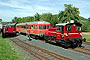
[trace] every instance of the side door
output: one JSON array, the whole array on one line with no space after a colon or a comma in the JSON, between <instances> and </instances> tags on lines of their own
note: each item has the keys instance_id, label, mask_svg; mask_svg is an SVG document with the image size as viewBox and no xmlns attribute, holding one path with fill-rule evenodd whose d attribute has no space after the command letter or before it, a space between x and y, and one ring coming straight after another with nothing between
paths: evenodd
<instances>
[{"instance_id":1,"label":"side door","mask_svg":"<svg viewBox=\"0 0 90 60\"><path fill-rule=\"evenodd\" d=\"M56 39L61 40L62 38L62 26L57 26L56 29Z\"/></svg>"}]
</instances>

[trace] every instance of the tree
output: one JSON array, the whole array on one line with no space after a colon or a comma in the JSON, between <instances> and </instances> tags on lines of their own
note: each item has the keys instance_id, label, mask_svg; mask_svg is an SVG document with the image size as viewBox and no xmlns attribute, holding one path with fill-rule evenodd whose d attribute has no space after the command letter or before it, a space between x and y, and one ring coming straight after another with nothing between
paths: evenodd
<instances>
[{"instance_id":1,"label":"tree","mask_svg":"<svg viewBox=\"0 0 90 60\"><path fill-rule=\"evenodd\" d=\"M78 8L72 7L72 5L70 4L66 5L68 4L64 4L65 8L65 10L60 12L59 11L58 17L59 21L63 23L66 22L70 22L72 20L76 21L74 22L79 22L79 17L80 19L79 13L80 13Z\"/></svg>"},{"instance_id":2,"label":"tree","mask_svg":"<svg viewBox=\"0 0 90 60\"><path fill-rule=\"evenodd\" d=\"M12 19L13 24L14 23L18 23L16 22L21 23L22 22L20 17L14 17L14 19Z\"/></svg>"},{"instance_id":3,"label":"tree","mask_svg":"<svg viewBox=\"0 0 90 60\"><path fill-rule=\"evenodd\" d=\"M40 16L37 12L34 17L35 19L35 21L40 21Z\"/></svg>"},{"instance_id":4,"label":"tree","mask_svg":"<svg viewBox=\"0 0 90 60\"><path fill-rule=\"evenodd\" d=\"M58 22L58 16L56 15L52 15L52 17L50 21L51 25L51 26L55 27Z\"/></svg>"},{"instance_id":5,"label":"tree","mask_svg":"<svg viewBox=\"0 0 90 60\"><path fill-rule=\"evenodd\" d=\"M89 16L88 21L90 21L90 17Z\"/></svg>"},{"instance_id":6,"label":"tree","mask_svg":"<svg viewBox=\"0 0 90 60\"><path fill-rule=\"evenodd\" d=\"M2 22L2 19L0 19L0 22Z\"/></svg>"},{"instance_id":7,"label":"tree","mask_svg":"<svg viewBox=\"0 0 90 60\"><path fill-rule=\"evenodd\" d=\"M50 22L50 21L52 18L52 13L45 13L43 14L42 14L40 19L41 21L45 21Z\"/></svg>"}]
</instances>

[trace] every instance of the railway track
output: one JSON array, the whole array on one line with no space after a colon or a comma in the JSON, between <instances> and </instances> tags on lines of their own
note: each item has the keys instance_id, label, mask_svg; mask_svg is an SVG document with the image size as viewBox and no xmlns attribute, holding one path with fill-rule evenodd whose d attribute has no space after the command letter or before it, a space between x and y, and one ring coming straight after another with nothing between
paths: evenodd
<instances>
[{"instance_id":1,"label":"railway track","mask_svg":"<svg viewBox=\"0 0 90 60\"><path fill-rule=\"evenodd\" d=\"M74 49L70 48L69 49L76 52L82 53L86 55L90 56L90 49L82 48L78 47ZM85 44L90 45L90 42L86 42L82 43ZM44 40L36 39L43 42L44 42Z\"/></svg>"},{"instance_id":2,"label":"railway track","mask_svg":"<svg viewBox=\"0 0 90 60\"><path fill-rule=\"evenodd\" d=\"M83 42L83 44L90 45L90 42Z\"/></svg>"},{"instance_id":3,"label":"railway track","mask_svg":"<svg viewBox=\"0 0 90 60\"><path fill-rule=\"evenodd\" d=\"M33 55L35 57L39 60L73 60L69 58L61 55L59 55L55 53L49 51L41 48L28 43L24 41L17 38L11 39L13 38L9 38L9 40L10 40L14 43L20 47L24 49L24 50L29 52L29 55Z\"/></svg>"},{"instance_id":4,"label":"railway track","mask_svg":"<svg viewBox=\"0 0 90 60\"><path fill-rule=\"evenodd\" d=\"M82 48L78 47L74 49L69 49L76 52L77 52L90 56L90 49Z\"/></svg>"},{"instance_id":5,"label":"railway track","mask_svg":"<svg viewBox=\"0 0 90 60\"><path fill-rule=\"evenodd\" d=\"M70 50L77 52L82 53L86 55L90 56L90 49L82 48L78 47L74 49L69 48L71 49ZM85 44L90 45L90 42L86 42L82 43ZM40 41L44 42L44 41L37 39Z\"/></svg>"}]
</instances>

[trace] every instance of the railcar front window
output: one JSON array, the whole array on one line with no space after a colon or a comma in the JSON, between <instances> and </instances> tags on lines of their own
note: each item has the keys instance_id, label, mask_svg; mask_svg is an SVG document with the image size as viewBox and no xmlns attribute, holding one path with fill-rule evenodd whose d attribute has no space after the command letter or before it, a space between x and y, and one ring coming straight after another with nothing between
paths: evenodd
<instances>
[{"instance_id":1,"label":"railcar front window","mask_svg":"<svg viewBox=\"0 0 90 60\"><path fill-rule=\"evenodd\" d=\"M36 24L36 28L37 30L37 26Z\"/></svg>"},{"instance_id":2,"label":"railcar front window","mask_svg":"<svg viewBox=\"0 0 90 60\"><path fill-rule=\"evenodd\" d=\"M44 27L41 25L40 24L39 29L42 29Z\"/></svg>"},{"instance_id":3,"label":"railcar front window","mask_svg":"<svg viewBox=\"0 0 90 60\"><path fill-rule=\"evenodd\" d=\"M46 25L44 25L43 28L46 29Z\"/></svg>"},{"instance_id":4,"label":"railcar front window","mask_svg":"<svg viewBox=\"0 0 90 60\"><path fill-rule=\"evenodd\" d=\"M49 27L51 26L47 25L47 29L51 28Z\"/></svg>"},{"instance_id":5,"label":"railcar front window","mask_svg":"<svg viewBox=\"0 0 90 60\"><path fill-rule=\"evenodd\" d=\"M66 31L71 31L71 25L67 25L66 27Z\"/></svg>"},{"instance_id":6,"label":"railcar front window","mask_svg":"<svg viewBox=\"0 0 90 60\"><path fill-rule=\"evenodd\" d=\"M31 29L31 26L29 26L29 29Z\"/></svg>"},{"instance_id":7,"label":"railcar front window","mask_svg":"<svg viewBox=\"0 0 90 60\"><path fill-rule=\"evenodd\" d=\"M33 29L33 26L31 26L31 29Z\"/></svg>"},{"instance_id":8,"label":"railcar front window","mask_svg":"<svg viewBox=\"0 0 90 60\"><path fill-rule=\"evenodd\" d=\"M81 27L80 26L76 26L76 30L79 31L81 31Z\"/></svg>"}]
</instances>

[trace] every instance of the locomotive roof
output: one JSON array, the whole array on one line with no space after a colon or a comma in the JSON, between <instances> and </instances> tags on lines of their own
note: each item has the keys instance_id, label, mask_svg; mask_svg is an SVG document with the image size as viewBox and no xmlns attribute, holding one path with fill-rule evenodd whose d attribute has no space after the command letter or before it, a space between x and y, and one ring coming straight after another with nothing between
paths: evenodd
<instances>
[{"instance_id":1,"label":"locomotive roof","mask_svg":"<svg viewBox=\"0 0 90 60\"><path fill-rule=\"evenodd\" d=\"M8 26L11 26L17 24L15 23L11 24L8 24Z\"/></svg>"},{"instance_id":2,"label":"locomotive roof","mask_svg":"<svg viewBox=\"0 0 90 60\"><path fill-rule=\"evenodd\" d=\"M13 24L2 25L5 26L13 26L17 23L13 23Z\"/></svg>"},{"instance_id":3,"label":"locomotive roof","mask_svg":"<svg viewBox=\"0 0 90 60\"><path fill-rule=\"evenodd\" d=\"M60 24L56 24L56 26L62 26L69 25L76 24L81 26L83 24L77 23L58 23Z\"/></svg>"},{"instance_id":4,"label":"locomotive roof","mask_svg":"<svg viewBox=\"0 0 90 60\"><path fill-rule=\"evenodd\" d=\"M33 22L32 22L20 23L16 25L20 25L31 24L51 24L49 22L43 21L35 21Z\"/></svg>"}]
</instances>

